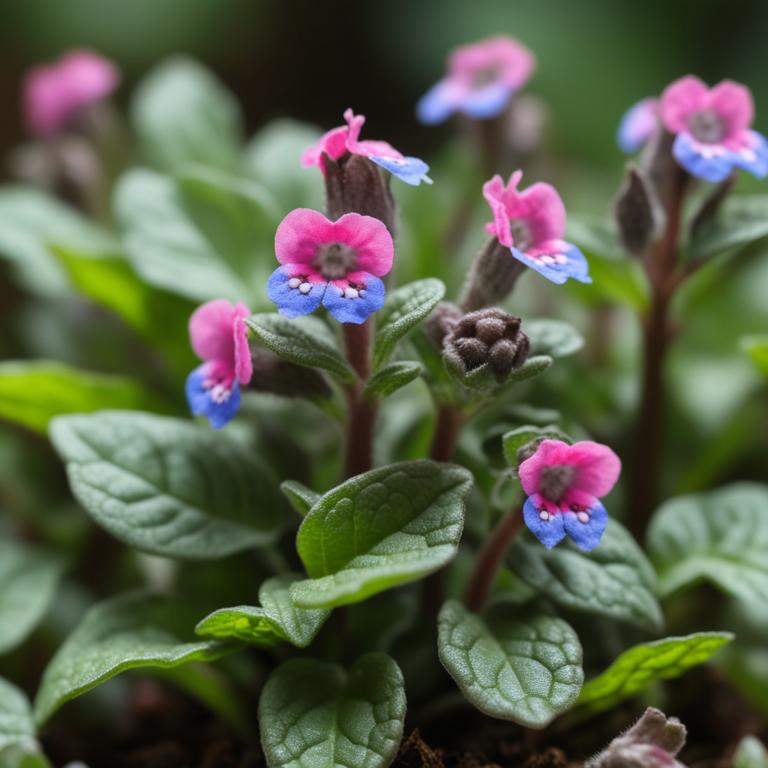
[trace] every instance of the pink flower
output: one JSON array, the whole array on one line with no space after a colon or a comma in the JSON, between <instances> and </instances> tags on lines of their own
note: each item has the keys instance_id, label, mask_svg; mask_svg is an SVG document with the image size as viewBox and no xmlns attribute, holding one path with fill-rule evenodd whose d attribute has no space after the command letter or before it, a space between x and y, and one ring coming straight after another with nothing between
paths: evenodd
<instances>
[{"instance_id":1,"label":"pink flower","mask_svg":"<svg viewBox=\"0 0 768 768\"><path fill-rule=\"evenodd\" d=\"M617 143L622 151L629 154L637 151L643 147L650 139L659 126L659 100L655 98L645 98L633 105L623 116L617 134Z\"/></svg>"},{"instance_id":2,"label":"pink flower","mask_svg":"<svg viewBox=\"0 0 768 768\"><path fill-rule=\"evenodd\" d=\"M496 175L483 186L483 194L493 213L493 221L486 225L486 231L495 236L501 244L509 248L514 257L553 282L561 284L570 278L585 283L590 283L587 260L578 248L562 239L565 233L566 215L564 206L558 193L551 185L539 182L520 193L517 188L522 176L521 170L512 174L506 188L501 177Z\"/></svg>"},{"instance_id":3,"label":"pink flower","mask_svg":"<svg viewBox=\"0 0 768 768\"><path fill-rule=\"evenodd\" d=\"M108 97L116 88L121 77L114 64L94 53L84 50L73 50L52 64L35 67L27 73L23 86L23 95L25 118L30 132L36 136L49 137L61 132L82 107Z\"/></svg>"},{"instance_id":4,"label":"pink flower","mask_svg":"<svg viewBox=\"0 0 768 768\"><path fill-rule=\"evenodd\" d=\"M290 212L278 227L275 239L276 256L281 265L270 277L267 285L269 298L278 306L280 312L290 318L310 313L322 304L338 322L360 324L383 305L385 289L380 277L386 275L392 267L394 252L393 240L385 225L377 219L355 213L345 214L334 223L315 210L301 208Z\"/></svg>"},{"instance_id":5,"label":"pink flower","mask_svg":"<svg viewBox=\"0 0 768 768\"><path fill-rule=\"evenodd\" d=\"M728 177L735 168L742 168L761 178L768 176L768 143L764 137L751 129L754 113L753 101L749 89L740 84L726 80L711 88L694 76L686 76L676 81L666 88L661 97L660 111L662 122L668 131L677 135L673 147L673 155L690 174L708 181L719 182Z\"/></svg>"},{"instance_id":6,"label":"pink flower","mask_svg":"<svg viewBox=\"0 0 768 768\"><path fill-rule=\"evenodd\" d=\"M205 362L189 375L186 385L186 394L192 414L207 416L211 425L217 429L229 422L238 410L241 398L239 385L249 384L253 372L252 360L247 337L247 328L242 320L251 314L249 309L242 304L233 305L225 300L213 300L199 307L190 318L189 331L193 349L198 357Z\"/></svg>"},{"instance_id":7,"label":"pink flower","mask_svg":"<svg viewBox=\"0 0 768 768\"><path fill-rule=\"evenodd\" d=\"M427 174L429 166L418 158L404 156L387 142L376 140L359 140L362 127L365 122L365 116L355 115L351 108L343 112L347 125L335 128L325 133L316 144L309 148L302 154L301 162L304 167L318 166L325 174L324 154L333 160L338 160L348 153L358 155L367 158L407 183L416 186L421 182L432 183Z\"/></svg>"},{"instance_id":8,"label":"pink flower","mask_svg":"<svg viewBox=\"0 0 768 768\"><path fill-rule=\"evenodd\" d=\"M621 468L620 460L609 447L592 441L578 442L572 445L556 440L543 440L532 456L520 464L519 475L522 486L528 497L523 508L524 518L527 526L548 549L555 546L568 534L581 549L589 552L598 544L607 525L607 512L599 499L609 493L618 479Z\"/></svg>"},{"instance_id":9,"label":"pink flower","mask_svg":"<svg viewBox=\"0 0 768 768\"><path fill-rule=\"evenodd\" d=\"M449 56L447 76L430 89L417 105L417 115L422 122L429 124L440 123L457 110L477 119L485 119L494 117L502 112L511 97L530 77L536 65L535 57L526 47L511 37L496 36L477 43L456 48Z\"/></svg>"}]
</instances>

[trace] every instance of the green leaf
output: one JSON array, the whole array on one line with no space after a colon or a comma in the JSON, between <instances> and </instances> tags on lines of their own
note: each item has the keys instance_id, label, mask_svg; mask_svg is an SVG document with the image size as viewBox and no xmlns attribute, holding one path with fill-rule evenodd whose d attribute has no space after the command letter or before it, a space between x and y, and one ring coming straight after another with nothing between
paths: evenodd
<instances>
[{"instance_id":1,"label":"green leaf","mask_svg":"<svg viewBox=\"0 0 768 768\"><path fill-rule=\"evenodd\" d=\"M502 436L502 444L505 457L510 466L516 469L518 465L517 455L519 450L533 441L544 439L558 440L569 443L573 441L555 426L538 427L532 426L523 426L507 432Z\"/></svg>"},{"instance_id":2,"label":"green leaf","mask_svg":"<svg viewBox=\"0 0 768 768\"><path fill-rule=\"evenodd\" d=\"M489 716L511 721L532 728L543 728L559 714L570 708L577 699L583 680L582 649L575 631L564 620L544 615L521 615L512 606L501 603L491 608L482 616L472 613L454 599L444 605L438 618L438 648L440 660L470 703Z\"/></svg>"},{"instance_id":3,"label":"green leaf","mask_svg":"<svg viewBox=\"0 0 768 768\"><path fill-rule=\"evenodd\" d=\"M768 235L768 195L735 195L725 199L715 216L697 229L689 246L689 257L693 259L705 259L726 251L747 245L753 241Z\"/></svg>"},{"instance_id":4,"label":"green leaf","mask_svg":"<svg viewBox=\"0 0 768 768\"><path fill-rule=\"evenodd\" d=\"M607 219L570 213L568 217L567 230L567 237L581 248L591 254L606 258L611 258L616 260L624 258L623 249L619 242L617 233L612 222Z\"/></svg>"},{"instance_id":5,"label":"green leaf","mask_svg":"<svg viewBox=\"0 0 768 768\"><path fill-rule=\"evenodd\" d=\"M281 118L268 123L253 138L246 149L245 168L249 175L272 192L286 211L299 207L320 208L324 197L322 175L301 166L300 159L304 150L316 143L322 133L318 128L289 119Z\"/></svg>"},{"instance_id":6,"label":"green leaf","mask_svg":"<svg viewBox=\"0 0 768 768\"><path fill-rule=\"evenodd\" d=\"M14 685L0 677L0 765L4 765L6 750L17 748L33 751L37 748L34 723L31 716L30 705L24 693Z\"/></svg>"},{"instance_id":7,"label":"green leaf","mask_svg":"<svg viewBox=\"0 0 768 768\"><path fill-rule=\"evenodd\" d=\"M297 549L310 578L293 586L291 593L295 603L305 607L328 607L357 602L389 588L418 579L444 566L455 556L464 521L464 498L471 487L472 475L462 467L428 461L416 461L390 465L350 479L323 495L312 508L303 521L297 537Z\"/></svg>"},{"instance_id":8,"label":"green leaf","mask_svg":"<svg viewBox=\"0 0 768 768\"><path fill-rule=\"evenodd\" d=\"M97 523L121 541L141 551L168 557L191 559L213 559L269 542L277 535L281 503L273 476L250 449L225 433L185 421L136 412L103 411L95 414L57 417L49 430L54 447L65 462L72 492Z\"/></svg>"},{"instance_id":9,"label":"green leaf","mask_svg":"<svg viewBox=\"0 0 768 768\"><path fill-rule=\"evenodd\" d=\"M245 321L258 342L282 358L290 362L307 367L323 369L341 381L347 383L353 382L356 376L338 349L336 341L328 328L321 320L311 317L303 317L290 320L276 313L253 315Z\"/></svg>"},{"instance_id":10,"label":"green leaf","mask_svg":"<svg viewBox=\"0 0 768 768\"><path fill-rule=\"evenodd\" d=\"M768 335L749 335L741 338L740 343L742 348L756 365L758 369L764 376L768 377Z\"/></svg>"},{"instance_id":11,"label":"green leaf","mask_svg":"<svg viewBox=\"0 0 768 768\"><path fill-rule=\"evenodd\" d=\"M375 370L381 368L389 359L398 341L429 315L445 294L445 286L440 280L429 278L404 285L388 293L383 307L377 315L377 327L373 350L373 365Z\"/></svg>"},{"instance_id":12,"label":"green leaf","mask_svg":"<svg viewBox=\"0 0 768 768\"><path fill-rule=\"evenodd\" d=\"M235 172L239 168L242 137L242 119L237 101L209 71L196 61L179 56L162 62L153 69L137 88L131 106L131 118L145 156L150 162L162 170L172 172L193 162Z\"/></svg>"},{"instance_id":13,"label":"green leaf","mask_svg":"<svg viewBox=\"0 0 768 768\"><path fill-rule=\"evenodd\" d=\"M583 552L569 541L549 551L531 535L519 536L508 553L507 563L511 570L545 597L566 608L579 612L603 616L652 631L658 631L663 625L662 613L655 596L655 579L653 569L629 532L615 520L611 519L600 545L590 553Z\"/></svg>"},{"instance_id":14,"label":"green leaf","mask_svg":"<svg viewBox=\"0 0 768 768\"><path fill-rule=\"evenodd\" d=\"M118 184L115 200L116 215L123 233L123 243L129 259L137 273L148 283L166 291L197 301L225 298L234 301L264 301L263 294L266 279L274 267L272 262L274 230L279 217L279 209L270 194L253 182L229 177L212 169L190 169L175 180L147 170L133 170L124 175Z\"/></svg>"},{"instance_id":15,"label":"green leaf","mask_svg":"<svg viewBox=\"0 0 768 768\"><path fill-rule=\"evenodd\" d=\"M141 280L124 256L109 253L87 254L69 249L55 246L52 250L63 266L74 289L96 304L114 313L143 338L145 342L161 351L174 367L182 371L189 370L197 364L189 343L187 321L196 306L190 301L170 293L156 289Z\"/></svg>"},{"instance_id":16,"label":"green leaf","mask_svg":"<svg viewBox=\"0 0 768 768\"><path fill-rule=\"evenodd\" d=\"M0 653L5 653L17 647L39 623L52 603L66 562L57 555L19 543L6 540L0 542L0 633Z\"/></svg>"},{"instance_id":17,"label":"green leaf","mask_svg":"<svg viewBox=\"0 0 768 768\"><path fill-rule=\"evenodd\" d=\"M416 379L421 375L424 369L420 363L409 361L397 361L386 365L374 374L367 382L363 392L364 396L374 400L383 399L387 397Z\"/></svg>"},{"instance_id":18,"label":"green leaf","mask_svg":"<svg viewBox=\"0 0 768 768\"><path fill-rule=\"evenodd\" d=\"M0 364L0 417L45 435L51 419L59 415L74 413L86 413L103 409L139 409L167 411L168 407L162 401L136 381L122 377L81 371L61 363L41 361L13 361Z\"/></svg>"},{"instance_id":19,"label":"green leaf","mask_svg":"<svg viewBox=\"0 0 768 768\"><path fill-rule=\"evenodd\" d=\"M448 357L444 357L445 368L456 383L465 388L474 392L486 395L491 394L497 395L512 389L516 384L539 375L547 370L553 364L553 359L545 354L528 358L522 366L512 371L500 382L490 365L486 363L468 372L460 368Z\"/></svg>"},{"instance_id":20,"label":"green leaf","mask_svg":"<svg viewBox=\"0 0 768 768\"><path fill-rule=\"evenodd\" d=\"M395 757L403 734L406 701L403 678L398 666L390 657L378 652L360 657L347 672L339 666L307 659L296 659L287 662L274 671L263 689L259 704L259 718L262 744L268 768L386 768Z\"/></svg>"},{"instance_id":21,"label":"green leaf","mask_svg":"<svg viewBox=\"0 0 768 768\"><path fill-rule=\"evenodd\" d=\"M303 609L294 605L290 597L290 586L302 577L294 574L286 574L266 580L259 589L259 599L261 606L242 606L218 609L198 623L195 630L198 635L225 639L232 638L260 646L270 646L287 641L298 647L306 647L311 643L330 614L329 610L315 609Z\"/></svg>"},{"instance_id":22,"label":"green leaf","mask_svg":"<svg viewBox=\"0 0 768 768\"><path fill-rule=\"evenodd\" d=\"M47 297L65 294L68 289L67 277L50 250L53 245L66 246L85 252L96 252L115 247L113 239L104 231L71 208L36 188L13 185L0 188L0 256L9 260L23 285L32 292Z\"/></svg>"},{"instance_id":23,"label":"green leaf","mask_svg":"<svg viewBox=\"0 0 768 768\"><path fill-rule=\"evenodd\" d=\"M304 518L311 508L319 499L321 495L312 490L301 483L293 480L287 480L280 484L280 489L296 511Z\"/></svg>"},{"instance_id":24,"label":"green leaf","mask_svg":"<svg viewBox=\"0 0 768 768\"><path fill-rule=\"evenodd\" d=\"M236 647L212 640L195 640L188 637L194 624L195 608L186 601L138 592L121 595L98 604L88 611L80 624L59 649L46 669L34 705L34 720L40 727L65 703L126 670L143 667L171 668L190 661L209 661L220 657Z\"/></svg>"},{"instance_id":25,"label":"green leaf","mask_svg":"<svg viewBox=\"0 0 768 768\"><path fill-rule=\"evenodd\" d=\"M566 357L579 351L584 345L584 338L571 324L562 321L547 319L525 320L523 330L528 337L531 345L530 352L531 356L540 355L547 355L553 358Z\"/></svg>"},{"instance_id":26,"label":"green leaf","mask_svg":"<svg viewBox=\"0 0 768 768\"><path fill-rule=\"evenodd\" d=\"M753 736L746 736L740 742L733 758L733 768L768 768L768 752L760 740Z\"/></svg>"},{"instance_id":27,"label":"green leaf","mask_svg":"<svg viewBox=\"0 0 768 768\"><path fill-rule=\"evenodd\" d=\"M750 483L737 483L712 492L678 497L663 504L654 515L648 534L649 554L657 569L660 593L665 596L704 580L709 581L722 590L748 602L764 604L768 601L768 561L765 554L768 549L768 486Z\"/></svg>"},{"instance_id":28,"label":"green leaf","mask_svg":"<svg viewBox=\"0 0 768 768\"><path fill-rule=\"evenodd\" d=\"M701 632L682 637L671 637L634 646L623 653L601 674L585 684L578 700L578 707L584 707L591 714L611 708L620 702L641 692L654 682L679 677L689 669L705 662L719 649L733 640L734 635L726 632Z\"/></svg>"}]
</instances>

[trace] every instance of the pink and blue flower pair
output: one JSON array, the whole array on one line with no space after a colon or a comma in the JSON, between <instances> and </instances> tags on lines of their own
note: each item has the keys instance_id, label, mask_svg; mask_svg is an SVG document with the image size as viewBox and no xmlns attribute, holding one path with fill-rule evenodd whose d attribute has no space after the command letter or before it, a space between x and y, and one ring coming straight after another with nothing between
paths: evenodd
<instances>
[{"instance_id":1,"label":"pink and blue flower pair","mask_svg":"<svg viewBox=\"0 0 768 768\"><path fill-rule=\"evenodd\" d=\"M610 492L618 479L621 469L620 460L609 447L592 441L578 442L572 445L556 440L543 440L531 457L521 463L518 470L519 479L528 497L523 506L524 520L527 526L545 547L552 548L568 536L584 551L590 551L598 545L607 526L608 514L600 499Z\"/></svg>"},{"instance_id":2,"label":"pink and blue flower pair","mask_svg":"<svg viewBox=\"0 0 768 768\"><path fill-rule=\"evenodd\" d=\"M768 143L765 138L751 128L754 117L754 106L750 91L743 85L725 79L711 89L697 77L687 76L676 81L666 88L659 100L645 99L630 109L623 119L619 131L619 145L630 152L640 148L653 134L659 125L674 135L673 154L681 166L692 175L703 180L716 183L723 181L737 169L744 169L760 179L768 176Z\"/></svg>"},{"instance_id":3,"label":"pink and blue flower pair","mask_svg":"<svg viewBox=\"0 0 768 768\"><path fill-rule=\"evenodd\" d=\"M431 185L432 181L428 176L429 166L421 159L414 157L406 157L387 142L376 140L359 140L362 127L365 122L365 116L355 114L351 109L347 109L343 115L347 125L332 129L324 134L317 143L304 152L301 159L302 165L306 167L318 166L325 173L323 154L334 160L338 160L348 153L365 157L386 170L409 185L416 186L423 182Z\"/></svg>"},{"instance_id":4,"label":"pink and blue flower pair","mask_svg":"<svg viewBox=\"0 0 768 768\"><path fill-rule=\"evenodd\" d=\"M512 256L554 283L563 284L570 278L583 283L591 283L586 259L578 248L562 239L565 233L566 213L560 196L551 185L539 182L534 184L524 191L518 191L517 187L522 177L522 171L517 171L511 175L506 188L501 177L497 175L483 185L483 194L493 213L493 221L486 225L486 231L495 236L501 244L510 249Z\"/></svg>"},{"instance_id":5,"label":"pink and blue flower pair","mask_svg":"<svg viewBox=\"0 0 768 768\"><path fill-rule=\"evenodd\" d=\"M189 331L193 350L204 363L193 371L187 378L185 391L191 412L196 416L205 415L214 429L220 429L233 418L239 408L241 399L240 387L249 384L253 373L252 361L244 320L251 312L242 304L233 305L225 300L214 300L199 307L190 318Z\"/></svg>"},{"instance_id":6,"label":"pink and blue flower pair","mask_svg":"<svg viewBox=\"0 0 768 768\"><path fill-rule=\"evenodd\" d=\"M504 110L514 93L522 87L530 77L536 64L533 54L522 44L510 37L497 36L473 44L460 47L451 53L448 60L447 75L430 89L417 104L417 116L421 122L428 124L440 123L457 111L476 119L487 119L497 116Z\"/></svg>"},{"instance_id":7,"label":"pink and blue flower pair","mask_svg":"<svg viewBox=\"0 0 768 768\"><path fill-rule=\"evenodd\" d=\"M120 75L114 64L92 52L84 50L72 50L56 62L31 69L26 76L23 87L23 95L25 118L30 132L35 136L50 137L60 133L82 108L107 97L118 87Z\"/></svg>"},{"instance_id":8,"label":"pink and blue flower pair","mask_svg":"<svg viewBox=\"0 0 768 768\"><path fill-rule=\"evenodd\" d=\"M338 322L361 324L384 304L385 288L381 278L391 270L394 254L393 240L385 225L376 218L348 212L333 223L319 212L309 209L296 209L287 215L278 227L275 238L275 252L280 265L270 277L267 284L268 296L277 306L281 314L291 318L311 313L322 305Z\"/></svg>"}]
</instances>

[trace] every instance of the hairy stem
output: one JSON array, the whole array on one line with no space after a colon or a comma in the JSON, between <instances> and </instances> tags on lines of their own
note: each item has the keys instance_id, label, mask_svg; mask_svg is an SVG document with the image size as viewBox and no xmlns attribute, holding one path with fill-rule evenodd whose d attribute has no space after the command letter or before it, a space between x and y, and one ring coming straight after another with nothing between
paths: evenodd
<instances>
[{"instance_id":1,"label":"hairy stem","mask_svg":"<svg viewBox=\"0 0 768 768\"><path fill-rule=\"evenodd\" d=\"M643 365L640 402L635 433L635 453L633 470L630 481L629 508L629 526L638 540L642 541L657 500L663 443L664 369L671 335L669 310L673 294L680 281L677 274L677 256L682 207L686 187L684 182L679 182L669 198L665 233L649 255L646 265L652 288L651 302L647 313L643 320Z\"/></svg>"},{"instance_id":2,"label":"hairy stem","mask_svg":"<svg viewBox=\"0 0 768 768\"><path fill-rule=\"evenodd\" d=\"M435 430L430 451L430 458L436 461L447 462L453 460L459 435L464 422L463 414L457 409L449 405L441 405L438 410Z\"/></svg>"},{"instance_id":3,"label":"hairy stem","mask_svg":"<svg viewBox=\"0 0 768 768\"><path fill-rule=\"evenodd\" d=\"M345 468L344 473L347 478L366 472L372 468L373 460L373 444L377 411L376 403L363 398L362 392L371 372L371 362L372 322L370 318L360 325L347 323L342 325L347 360L358 375L358 380L346 388L348 411Z\"/></svg>"},{"instance_id":4,"label":"hairy stem","mask_svg":"<svg viewBox=\"0 0 768 768\"><path fill-rule=\"evenodd\" d=\"M512 542L522 528L523 519L521 510L515 509L500 520L489 535L477 556L474 567L465 596L465 602L469 610L477 613L481 611L487 602L503 559Z\"/></svg>"}]
</instances>

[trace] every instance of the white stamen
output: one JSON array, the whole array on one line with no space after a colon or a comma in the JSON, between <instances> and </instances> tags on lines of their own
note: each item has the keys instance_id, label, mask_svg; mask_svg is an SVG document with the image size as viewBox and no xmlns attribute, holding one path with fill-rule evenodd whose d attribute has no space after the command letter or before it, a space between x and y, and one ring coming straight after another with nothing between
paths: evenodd
<instances>
[{"instance_id":1,"label":"white stamen","mask_svg":"<svg viewBox=\"0 0 768 768\"><path fill-rule=\"evenodd\" d=\"M568 261L567 257L563 254L557 254L554 256L556 263L561 264L566 264Z\"/></svg>"},{"instance_id":2,"label":"white stamen","mask_svg":"<svg viewBox=\"0 0 768 768\"><path fill-rule=\"evenodd\" d=\"M590 518L589 514L585 511L581 511L577 513L577 518L581 523L585 524L589 522Z\"/></svg>"},{"instance_id":3,"label":"white stamen","mask_svg":"<svg viewBox=\"0 0 768 768\"><path fill-rule=\"evenodd\" d=\"M543 255L538 259L544 264L545 264L549 265L555 263L555 259L552 256L548 255Z\"/></svg>"},{"instance_id":4,"label":"white stamen","mask_svg":"<svg viewBox=\"0 0 768 768\"><path fill-rule=\"evenodd\" d=\"M358 290L352 287L348 287L344 292L344 297L348 299L353 299L358 298L359 294Z\"/></svg>"},{"instance_id":5,"label":"white stamen","mask_svg":"<svg viewBox=\"0 0 768 768\"><path fill-rule=\"evenodd\" d=\"M221 385L216 385L210 389L210 397L212 401L218 404L226 402L229 398L231 394L231 390Z\"/></svg>"},{"instance_id":6,"label":"white stamen","mask_svg":"<svg viewBox=\"0 0 768 768\"><path fill-rule=\"evenodd\" d=\"M358 292L358 294L360 298L364 298L366 294L366 290L364 289L360 289Z\"/></svg>"},{"instance_id":7,"label":"white stamen","mask_svg":"<svg viewBox=\"0 0 768 768\"><path fill-rule=\"evenodd\" d=\"M300 292L305 295L309 293L311 291L312 287L310 283L306 282L300 284L299 289Z\"/></svg>"},{"instance_id":8,"label":"white stamen","mask_svg":"<svg viewBox=\"0 0 768 768\"><path fill-rule=\"evenodd\" d=\"M542 521L547 521L550 519L550 515L548 511L544 509L543 509L539 511L539 516Z\"/></svg>"},{"instance_id":9,"label":"white stamen","mask_svg":"<svg viewBox=\"0 0 768 768\"><path fill-rule=\"evenodd\" d=\"M292 277L288 282L288 284L289 288L294 289L298 288L301 284L301 279L297 277Z\"/></svg>"}]
</instances>

